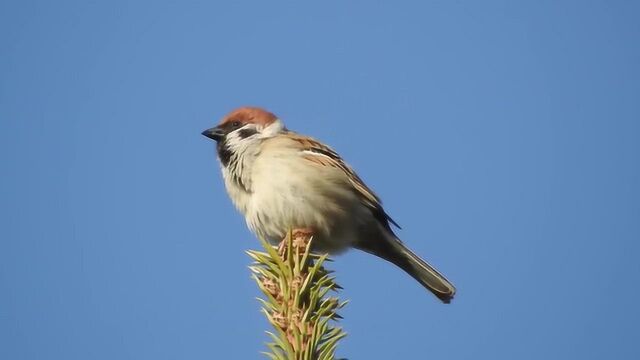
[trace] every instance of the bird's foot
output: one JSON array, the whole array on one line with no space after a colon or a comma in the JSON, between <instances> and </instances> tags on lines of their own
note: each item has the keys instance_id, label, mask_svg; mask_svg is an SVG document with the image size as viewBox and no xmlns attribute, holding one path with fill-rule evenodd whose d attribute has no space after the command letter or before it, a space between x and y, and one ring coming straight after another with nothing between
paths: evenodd
<instances>
[{"instance_id":1,"label":"bird's foot","mask_svg":"<svg viewBox=\"0 0 640 360\"><path fill-rule=\"evenodd\" d=\"M296 229L292 230L291 235L291 245L293 250L301 253L305 251L308 245L312 238L314 231L308 228L304 228L300 229ZM286 256L288 245L288 240L289 239L285 238L278 244L277 251L280 256L284 259Z\"/></svg>"},{"instance_id":2,"label":"bird's foot","mask_svg":"<svg viewBox=\"0 0 640 360\"><path fill-rule=\"evenodd\" d=\"M306 228L300 229L294 229L291 234L292 238L292 247L303 253L306 249L313 236L314 232L312 229Z\"/></svg>"}]
</instances>

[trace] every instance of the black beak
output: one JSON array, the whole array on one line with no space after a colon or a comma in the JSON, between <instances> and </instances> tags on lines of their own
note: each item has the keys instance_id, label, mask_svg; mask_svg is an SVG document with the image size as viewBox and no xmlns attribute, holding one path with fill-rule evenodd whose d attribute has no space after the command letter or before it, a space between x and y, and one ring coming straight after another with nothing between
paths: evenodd
<instances>
[{"instance_id":1,"label":"black beak","mask_svg":"<svg viewBox=\"0 0 640 360\"><path fill-rule=\"evenodd\" d=\"M218 128L219 127L215 127L206 130L202 132L202 136L203 135L213 140L218 141L224 138L225 134L222 129Z\"/></svg>"}]
</instances>

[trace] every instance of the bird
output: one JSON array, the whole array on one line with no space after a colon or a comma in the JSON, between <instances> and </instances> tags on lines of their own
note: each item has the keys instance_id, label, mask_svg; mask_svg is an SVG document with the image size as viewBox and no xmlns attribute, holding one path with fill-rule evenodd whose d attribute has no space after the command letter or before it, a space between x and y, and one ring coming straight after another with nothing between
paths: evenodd
<instances>
[{"instance_id":1,"label":"bird","mask_svg":"<svg viewBox=\"0 0 640 360\"><path fill-rule=\"evenodd\" d=\"M276 245L293 229L309 229L313 234L312 246L314 252L337 254L353 248L372 254L401 268L444 303L449 303L453 298L457 288L432 266L413 252L395 234L391 226L400 227L385 211L379 198L344 160L332 148L313 138L288 130L282 120L272 113L260 107L245 106L236 109L224 116L217 126L203 131L202 135L216 141L216 149L226 190L233 204L244 215L248 228L259 237Z\"/></svg>"}]
</instances>

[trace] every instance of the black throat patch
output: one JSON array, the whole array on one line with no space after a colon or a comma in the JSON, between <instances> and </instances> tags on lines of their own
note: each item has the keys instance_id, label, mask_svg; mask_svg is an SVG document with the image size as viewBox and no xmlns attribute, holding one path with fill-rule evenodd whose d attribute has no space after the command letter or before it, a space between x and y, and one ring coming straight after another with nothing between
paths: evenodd
<instances>
[{"instance_id":1,"label":"black throat patch","mask_svg":"<svg viewBox=\"0 0 640 360\"><path fill-rule=\"evenodd\" d=\"M217 143L217 150L219 158L221 162L224 167L227 167L230 161L233 154L231 150L229 148L226 142L226 140L223 140Z\"/></svg>"}]
</instances>

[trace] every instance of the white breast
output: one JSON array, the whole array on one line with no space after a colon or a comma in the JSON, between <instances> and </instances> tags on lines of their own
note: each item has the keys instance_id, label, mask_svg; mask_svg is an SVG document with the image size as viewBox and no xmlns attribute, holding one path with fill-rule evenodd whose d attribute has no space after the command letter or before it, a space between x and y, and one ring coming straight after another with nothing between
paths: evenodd
<instances>
[{"instance_id":1,"label":"white breast","mask_svg":"<svg viewBox=\"0 0 640 360\"><path fill-rule=\"evenodd\" d=\"M350 183L341 170L329 167L318 166L302 157L302 153L297 149L284 146L276 140L262 148L252 165L251 177L252 191L251 196L239 196L237 205L245 215L249 228L258 235L274 243L279 242L291 228L307 228L315 231L317 243L322 243L321 248L332 251L338 251L350 245L355 239L359 221L366 210L356 196Z\"/></svg>"}]
</instances>

